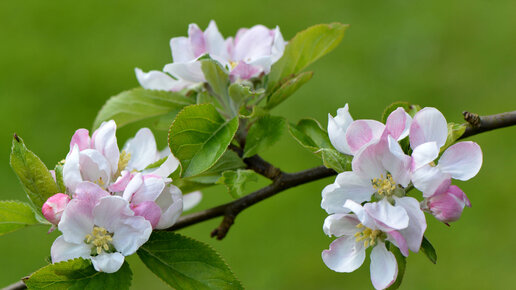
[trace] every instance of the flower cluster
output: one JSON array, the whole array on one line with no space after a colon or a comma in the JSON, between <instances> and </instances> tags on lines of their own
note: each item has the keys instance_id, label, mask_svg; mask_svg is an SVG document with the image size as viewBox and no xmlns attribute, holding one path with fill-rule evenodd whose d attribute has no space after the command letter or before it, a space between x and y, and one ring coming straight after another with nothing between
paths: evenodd
<instances>
[{"instance_id":1,"label":"flower cluster","mask_svg":"<svg viewBox=\"0 0 516 290\"><path fill-rule=\"evenodd\" d=\"M177 91L197 85L206 81L201 68L200 59L207 56L215 60L228 70L231 81L242 80L248 80L270 72L271 65L281 58L286 44L278 27L272 30L262 25L257 25L250 28L240 28L235 37L224 38L218 29L214 21L211 21L204 32L195 24L189 24L188 37L176 37L171 39L170 44L172 52L173 62L164 66L163 71L151 71L147 73L138 68L135 69L137 79L143 88L157 90Z\"/></svg>"},{"instance_id":2,"label":"flower cluster","mask_svg":"<svg viewBox=\"0 0 516 290\"><path fill-rule=\"evenodd\" d=\"M52 263L80 257L90 259L96 270L109 273L115 272L123 265L124 257L132 254L147 241L153 229L163 229L172 226L183 212L183 200L188 199L187 203L192 206L201 199L198 192L183 196L180 189L172 184L169 176L178 168L179 162L167 149L159 153L152 132L146 128L140 129L135 136L127 142L120 152L116 137L116 125L114 121L105 122L90 136L88 130L80 129L75 132L70 143L70 150L62 167L62 180L66 188L65 192L56 194L48 199L42 207L42 212L46 219L59 229L62 235L56 239L51 248Z\"/></svg>"},{"instance_id":3,"label":"flower cluster","mask_svg":"<svg viewBox=\"0 0 516 290\"><path fill-rule=\"evenodd\" d=\"M465 206L472 206L461 188L451 184L452 179L467 180L475 176L480 169L482 162L482 153L480 148L475 142L460 142L444 149L448 135L448 124L441 112L434 108L428 107L417 112L413 118L401 107L393 111L388 117L385 124L372 120L353 120L346 106L338 110L336 118L329 115L328 132L330 140L336 149L345 154L353 155L352 171L343 172L338 175L334 183L325 187L322 193L322 207L329 214L324 223L323 229L326 235L339 237L322 254L323 262L331 269L338 272L352 272L362 265L365 258L367 248L372 247L370 269L373 286L378 289L387 288L395 282L398 272L398 268L395 256L386 246L387 241L390 245L397 247L404 256L408 256L409 251L418 252L427 226L424 212L428 212L444 223L455 221L460 217ZM406 194L413 187L421 191L423 199L421 202ZM407 145L404 151L399 143Z\"/></svg>"}]
</instances>

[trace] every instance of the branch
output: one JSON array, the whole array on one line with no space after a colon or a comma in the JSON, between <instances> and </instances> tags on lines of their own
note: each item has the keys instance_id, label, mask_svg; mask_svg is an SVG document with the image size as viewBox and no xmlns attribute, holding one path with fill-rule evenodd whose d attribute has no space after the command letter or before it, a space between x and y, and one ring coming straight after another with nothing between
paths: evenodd
<instances>
[{"instance_id":1,"label":"branch","mask_svg":"<svg viewBox=\"0 0 516 290\"><path fill-rule=\"evenodd\" d=\"M216 236L219 240L223 239L229 230L238 214L246 208L263 200L287 189L293 187L337 174L334 170L321 166L311 169L291 174L285 173L256 155L249 158L243 159L249 168L266 177L274 181L272 184L239 199L213 208L191 214L181 217L175 225L167 230L172 231L179 229L220 216L225 216L220 225L211 234L212 237ZM464 117L467 122L467 127L465 133L459 139L466 138L483 132L505 127L516 125L516 111L513 111L494 115L482 116L464 111ZM242 149L233 145L229 147L241 156L242 154Z\"/></svg>"},{"instance_id":2,"label":"branch","mask_svg":"<svg viewBox=\"0 0 516 290\"><path fill-rule=\"evenodd\" d=\"M27 287L23 281L23 280L12 284L2 289L5 290L16 290L27 289Z\"/></svg>"}]
</instances>

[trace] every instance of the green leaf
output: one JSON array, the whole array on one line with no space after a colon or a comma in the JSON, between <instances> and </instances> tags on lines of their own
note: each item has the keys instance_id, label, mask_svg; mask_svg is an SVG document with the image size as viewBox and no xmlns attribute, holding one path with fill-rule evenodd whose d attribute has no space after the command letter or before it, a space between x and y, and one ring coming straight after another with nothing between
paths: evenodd
<instances>
[{"instance_id":1,"label":"green leaf","mask_svg":"<svg viewBox=\"0 0 516 290\"><path fill-rule=\"evenodd\" d=\"M10 158L10 164L16 174L29 198L39 212L47 199L58 192L58 187L51 174L45 165L34 153L27 149L22 139L15 135L13 140Z\"/></svg>"},{"instance_id":2,"label":"green leaf","mask_svg":"<svg viewBox=\"0 0 516 290\"><path fill-rule=\"evenodd\" d=\"M175 233L162 231L157 231L152 234L148 242L143 245L137 252L138 255L146 266L161 279L172 287L178 289L243 289L243 287L220 256L208 245L190 238Z\"/></svg>"},{"instance_id":3,"label":"green leaf","mask_svg":"<svg viewBox=\"0 0 516 290\"><path fill-rule=\"evenodd\" d=\"M236 117L230 120L226 120L220 115L212 104L202 104L200 105L192 105L184 108L177 116L170 128L169 135L169 146L174 156L179 159L181 164L183 177L193 176L201 173L213 166L223 154L233 138L238 127L238 118Z\"/></svg>"},{"instance_id":4,"label":"green leaf","mask_svg":"<svg viewBox=\"0 0 516 290\"><path fill-rule=\"evenodd\" d=\"M284 118L270 115L265 115L257 120L250 128L246 138L246 144L245 144L243 157L246 158L255 155L262 151L266 148L269 148L280 139L282 133L286 123Z\"/></svg>"},{"instance_id":5,"label":"green leaf","mask_svg":"<svg viewBox=\"0 0 516 290\"><path fill-rule=\"evenodd\" d=\"M389 287L387 289L391 290L398 289L400 286L402 282L404 275L406 267L406 258L400 251L397 247L392 244L389 245L389 250L393 253L396 259L398 267L398 274L395 282Z\"/></svg>"},{"instance_id":6,"label":"green leaf","mask_svg":"<svg viewBox=\"0 0 516 290\"><path fill-rule=\"evenodd\" d=\"M58 192L62 193L66 193L66 187L64 183L63 176L63 165L61 164L57 164L54 169L56 179L56 183L58 188Z\"/></svg>"},{"instance_id":7,"label":"green leaf","mask_svg":"<svg viewBox=\"0 0 516 290\"><path fill-rule=\"evenodd\" d=\"M436 252L434 248L427 238L424 235L421 246L421 249L422 251L433 264L436 264L437 260L437 256Z\"/></svg>"},{"instance_id":8,"label":"green leaf","mask_svg":"<svg viewBox=\"0 0 516 290\"><path fill-rule=\"evenodd\" d=\"M29 289L89 289L93 290L100 289L129 289L131 284L132 276L132 272L127 262L122 265L121 269L114 273L110 274L96 271L89 260L80 258L49 265L42 268L31 275L25 282Z\"/></svg>"},{"instance_id":9,"label":"green leaf","mask_svg":"<svg viewBox=\"0 0 516 290\"><path fill-rule=\"evenodd\" d=\"M228 92L228 88L230 84L230 81L228 73L219 63L211 59L208 58L201 60L201 68L207 83L213 96L218 100L224 111L230 113L231 117L237 116L238 111L236 106L233 101L230 97Z\"/></svg>"},{"instance_id":10,"label":"green leaf","mask_svg":"<svg viewBox=\"0 0 516 290\"><path fill-rule=\"evenodd\" d=\"M467 125L465 124L460 124L454 123L450 122L452 123L448 123L448 132L447 139L443 147L441 147L440 151L441 153L445 151L448 147L454 144L465 132Z\"/></svg>"},{"instance_id":11,"label":"green leaf","mask_svg":"<svg viewBox=\"0 0 516 290\"><path fill-rule=\"evenodd\" d=\"M236 108L240 108L242 106L241 105L245 104L250 97L254 95L254 92L247 86L245 86L239 83L234 83L229 86L228 92L230 97L234 103Z\"/></svg>"},{"instance_id":12,"label":"green leaf","mask_svg":"<svg viewBox=\"0 0 516 290\"><path fill-rule=\"evenodd\" d=\"M169 114L173 116L177 114L184 107L195 103L195 99L187 97L177 92L151 90L147 90L142 88L136 88L131 90L125 91L117 95L110 98L101 109L97 115L94 124L94 128L99 127L102 122L114 119L119 128L127 124L141 120L153 117L161 116Z\"/></svg>"},{"instance_id":13,"label":"green leaf","mask_svg":"<svg viewBox=\"0 0 516 290\"><path fill-rule=\"evenodd\" d=\"M227 171L223 172L222 176L217 183L225 185L229 193L232 197L236 199L242 197L244 194L246 183L251 182L256 182L258 180L257 175L253 170L245 170L239 169L235 171Z\"/></svg>"},{"instance_id":14,"label":"green leaf","mask_svg":"<svg viewBox=\"0 0 516 290\"><path fill-rule=\"evenodd\" d=\"M277 85L286 77L300 72L309 65L321 57L333 50L341 41L348 26L340 23L333 23L329 24L322 24L316 25L298 33L295 37L288 42L283 55L281 59L272 66L268 79L268 85L269 91L275 90Z\"/></svg>"},{"instance_id":15,"label":"green leaf","mask_svg":"<svg viewBox=\"0 0 516 290\"><path fill-rule=\"evenodd\" d=\"M385 124L389 115L399 107L401 107L412 117L422 108L418 105L411 104L407 102L403 102L399 101L400 102L395 102L386 107L382 115L381 122Z\"/></svg>"},{"instance_id":16,"label":"green leaf","mask_svg":"<svg viewBox=\"0 0 516 290\"><path fill-rule=\"evenodd\" d=\"M281 84L279 88L273 91L271 95L268 98L265 108L269 110L275 107L281 103L289 97L295 92L303 85L311 79L313 75L313 72L304 72L295 75L290 78Z\"/></svg>"},{"instance_id":17,"label":"green leaf","mask_svg":"<svg viewBox=\"0 0 516 290\"><path fill-rule=\"evenodd\" d=\"M12 201L0 201L0 236L7 233L32 225L40 224L36 218L35 213L30 205L22 202Z\"/></svg>"},{"instance_id":18,"label":"green leaf","mask_svg":"<svg viewBox=\"0 0 516 290\"><path fill-rule=\"evenodd\" d=\"M331 168L339 172L347 171L351 170L351 164L352 156L343 154L338 151L332 146L327 133L323 128L319 122L313 119L301 119L297 125L291 124L289 126L289 131L297 142L323 159L323 163L326 167Z\"/></svg>"}]
</instances>

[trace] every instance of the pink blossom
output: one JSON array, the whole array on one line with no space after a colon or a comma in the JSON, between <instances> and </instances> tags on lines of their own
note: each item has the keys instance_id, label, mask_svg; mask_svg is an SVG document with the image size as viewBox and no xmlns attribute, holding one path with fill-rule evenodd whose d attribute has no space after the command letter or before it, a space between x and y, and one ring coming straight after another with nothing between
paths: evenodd
<instances>
[{"instance_id":1,"label":"pink blossom","mask_svg":"<svg viewBox=\"0 0 516 290\"><path fill-rule=\"evenodd\" d=\"M62 193L58 193L48 198L42 207L42 212L45 218L50 222L55 225L57 225L61 219L63 212L70 201L70 197L67 195Z\"/></svg>"},{"instance_id":2,"label":"pink blossom","mask_svg":"<svg viewBox=\"0 0 516 290\"><path fill-rule=\"evenodd\" d=\"M423 208L430 212L439 220L445 223L453 222L459 219L465 206L471 207L471 203L463 191L458 187L454 185L451 185L451 180L449 179L444 181L438 188L435 193L423 201Z\"/></svg>"}]
</instances>

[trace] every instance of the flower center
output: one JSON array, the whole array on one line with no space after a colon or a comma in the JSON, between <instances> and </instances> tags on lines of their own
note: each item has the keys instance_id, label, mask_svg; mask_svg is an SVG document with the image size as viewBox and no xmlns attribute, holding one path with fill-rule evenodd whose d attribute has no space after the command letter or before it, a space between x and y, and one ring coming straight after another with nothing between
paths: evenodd
<instances>
[{"instance_id":1,"label":"flower center","mask_svg":"<svg viewBox=\"0 0 516 290\"><path fill-rule=\"evenodd\" d=\"M231 62L229 63L231 68L232 71L238 64L238 62L233 61L229 61Z\"/></svg>"},{"instance_id":2,"label":"flower center","mask_svg":"<svg viewBox=\"0 0 516 290\"><path fill-rule=\"evenodd\" d=\"M131 158L131 154L130 153L123 150L120 154L119 162L118 165L118 169L115 175L115 177L116 177L120 176L121 172L127 167L129 162Z\"/></svg>"},{"instance_id":3,"label":"flower center","mask_svg":"<svg viewBox=\"0 0 516 290\"><path fill-rule=\"evenodd\" d=\"M114 240L112 238L113 234L109 232L103 227L94 226L93 230L92 230L91 234L86 235L85 240L85 244L91 244L92 248L92 254L100 255L103 251L110 252L114 249L111 242Z\"/></svg>"},{"instance_id":4,"label":"flower center","mask_svg":"<svg viewBox=\"0 0 516 290\"><path fill-rule=\"evenodd\" d=\"M360 223L356 227L363 230L355 234L356 240L357 242L362 241L364 241L364 247L367 248L370 246L375 246L377 239L381 237L379 236L383 233L379 230L373 230L367 227Z\"/></svg>"},{"instance_id":5,"label":"flower center","mask_svg":"<svg viewBox=\"0 0 516 290\"><path fill-rule=\"evenodd\" d=\"M389 197L393 195L394 195L397 185L395 181L393 179L391 174L387 173L386 177L384 179L383 173L380 178L374 178L372 181L373 188L375 189L380 196L384 196Z\"/></svg>"}]
</instances>

